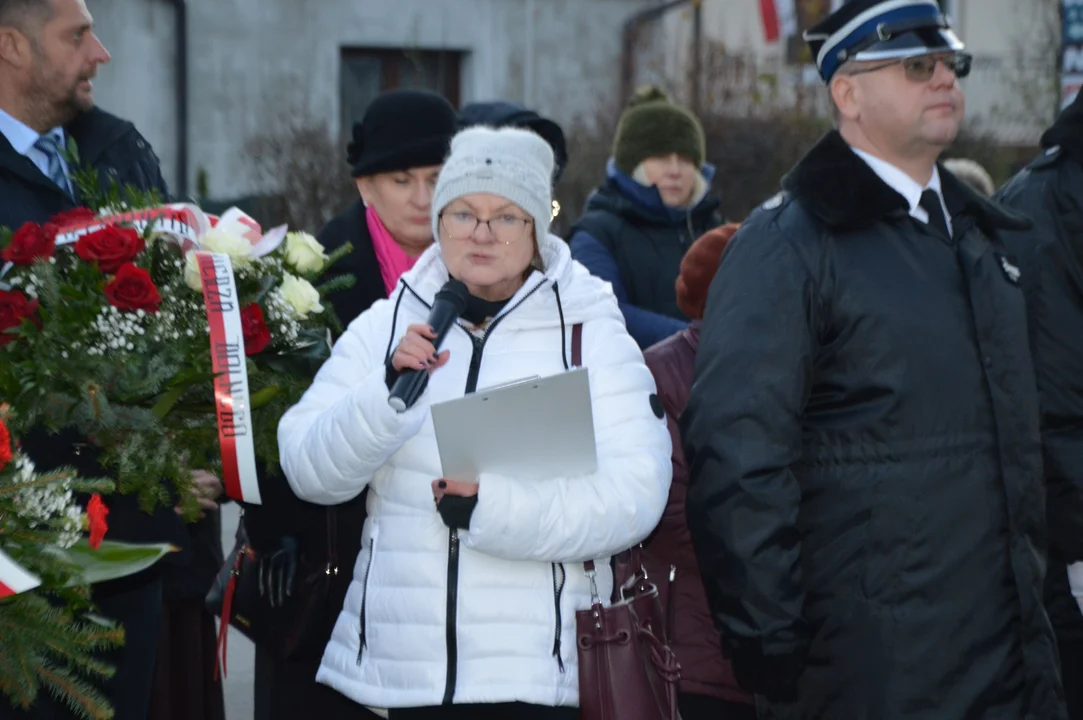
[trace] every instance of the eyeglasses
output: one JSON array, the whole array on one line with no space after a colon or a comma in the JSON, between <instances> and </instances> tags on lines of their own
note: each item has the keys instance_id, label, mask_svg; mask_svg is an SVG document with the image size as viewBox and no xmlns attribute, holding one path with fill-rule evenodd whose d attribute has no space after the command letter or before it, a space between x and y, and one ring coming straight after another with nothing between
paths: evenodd
<instances>
[{"instance_id":1,"label":"eyeglasses","mask_svg":"<svg viewBox=\"0 0 1083 720\"><path fill-rule=\"evenodd\" d=\"M525 230L534 220L507 213L485 220L483 220L466 210L440 214L441 224L450 239L460 241L467 240L474 236L479 226L484 223L488 226L491 235L499 242L508 245L521 239L525 234Z\"/></svg>"},{"instance_id":2,"label":"eyeglasses","mask_svg":"<svg viewBox=\"0 0 1083 720\"><path fill-rule=\"evenodd\" d=\"M933 55L924 55L901 58L875 66L853 69L849 74L854 75L870 73L901 64L908 80L918 83L924 83L930 81L934 76L937 64L941 63L958 78L966 78L970 73L973 57L970 53L956 52L951 54Z\"/></svg>"}]
</instances>

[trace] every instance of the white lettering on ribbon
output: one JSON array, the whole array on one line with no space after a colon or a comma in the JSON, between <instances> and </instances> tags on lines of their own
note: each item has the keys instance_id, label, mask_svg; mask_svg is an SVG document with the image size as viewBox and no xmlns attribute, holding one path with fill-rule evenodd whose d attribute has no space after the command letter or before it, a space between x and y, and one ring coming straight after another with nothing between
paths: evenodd
<instances>
[{"instance_id":1,"label":"white lettering on ribbon","mask_svg":"<svg viewBox=\"0 0 1083 720\"><path fill-rule=\"evenodd\" d=\"M223 468L223 480L227 495L233 499L253 504L261 503L256 469L250 401L239 299L229 256L216 253L196 252L202 282L206 314L210 330L210 347L214 380L218 429Z\"/></svg>"},{"instance_id":2,"label":"white lettering on ribbon","mask_svg":"<svg viewBox=\"0 0 1083 720\"><path fill-rule=\"evenodd\" d=\"M31 590L41 585L41 580L28 572L0 549L0 599Z\"/></svg>"},{"instance_id":3,"label":"white lettering on ribbon","mask_svg":"<svg viewBox=\"0 0 1083 720\"><path fill-rule=\"evenodd\" d=\"M155 208L129 211L92 219L66 223L60 226L56 235L56 246L62 246L76 242L80 238L109 226L129 226L141 233L152 223L155 231L169 236L182 245L194 243L208 230L211 224L208 218L198 207L188 204L174 204Z\"/></svg>"}]
</instances>

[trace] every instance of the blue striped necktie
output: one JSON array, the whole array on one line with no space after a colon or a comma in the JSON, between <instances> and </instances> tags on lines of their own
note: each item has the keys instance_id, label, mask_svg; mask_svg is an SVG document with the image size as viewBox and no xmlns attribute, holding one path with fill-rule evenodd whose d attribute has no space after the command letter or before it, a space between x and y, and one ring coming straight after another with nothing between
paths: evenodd
<instances>
[{"instance_id":1,"label":"blue striped necktie","mask_svg":"<svg viewBox=\"0 0 1083 720\"><path fill-rule=\"evenodd\" d=\"M72 190L61 160L61 152L57 136L51 133L40 136L33 146L48 157L48 177L68 195L72 196Z\"/></svg>"}]
</instances>

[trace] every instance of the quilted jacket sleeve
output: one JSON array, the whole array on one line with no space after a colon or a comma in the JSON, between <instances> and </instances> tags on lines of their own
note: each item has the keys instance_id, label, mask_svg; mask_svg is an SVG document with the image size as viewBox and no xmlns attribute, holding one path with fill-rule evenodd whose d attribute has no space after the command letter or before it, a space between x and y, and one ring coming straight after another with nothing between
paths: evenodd
<instances>
[{"instance_id":1,"label":"quilted jacket sleeve","mask_svg":"<svg viewBox=\"0 0 1083 720\"><path fill-rule=\"evenodd\" d=\"M335 345L332 353L299 403L285 414L279 424L278 437L282 467L295 494L302 500L325 505L338 504L352 499L362 492L374 475L403 444L420 430L429 409L423 402L400 414L389 408L384 359L391 320L391 303L382 300L357 318Z\"/></svg>"},{"instance_id":2,"label":"quilted jacket sleeve","mask_svg":"<svg viewBox=\"0 0 1083 720\"><path fill-rule=\"evenodd\" d=\"M801 458L802 416L811 390L818 295L809 263L792 244L787 233L762 216L748 221L731 241L711 289L702 328L691 397L680 423L688 465L687 516L711 608L729 646L751 647L769 655L801 652L807 639L802 617L805 593L800 565L801 543L797 521L802 492L791 466Z\"/></svg>"},{"instance_id":3,"label":"quilted jacket sleeve","mask_svg":"<svg viewBox=\"0 0 1083 720\"><path fill-rule=\"evenodd\" d=\"M614 316L588 322L583 327L583 364L589 371L597 453L597 471L589 476L556 478L537 482L520 481L510 477L484 473L479 476L479 499L470 522L470 529L461 536L465 546L499 558L551 562L578 562L610 556L643 540L654 529L666 505L671 478L671 443L664 418L656 417L650 400L656 386L633 339L628 335L614 309Z\"/></svg>"},{"instance_id":4,"label":"quilted jacket sleeve","mask_svg":"<svg viewBox=\"0 0 1083 720\"><path fill-rule=\"evenodd\" d=\"M688 326L687 322L640 307L632 303L622 280L619 267L611 252L600 242L587 232L579 230L569 242L573 258L580 262L595 276L610 283L617 299L628 330L641 348L647 348Z\"/></svg>"}]
</instances>

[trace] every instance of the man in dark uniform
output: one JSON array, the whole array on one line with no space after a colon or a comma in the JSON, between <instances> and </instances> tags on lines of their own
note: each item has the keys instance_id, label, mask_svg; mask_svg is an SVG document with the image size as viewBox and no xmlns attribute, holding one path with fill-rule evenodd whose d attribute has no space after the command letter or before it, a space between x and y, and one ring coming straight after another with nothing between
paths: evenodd
<instances>
[{"instance_id":1,"label":"man in dark uniform","mask_svg":"<svg viewBox=\"0 0 1083 720\"><path fill-rule=\"evenodd\" d=\"M1018 269L1005 254L999 235L1029 223L983 197L936 165L941 151L954 140L965 110L957 79L969 71L970 61L935 0L853 0L805 35L836 109L837 124L783 180L784 191L751 215L729 246L709 295L691 400L681 421L689 462L688 516L708 592L739 682L758 695L769 717L806 720L895 719L1062 720L1065 716L1052 631L1042 603L1046 527L1038 405Z\"/></svg>"},{"instance_id":2,"label":"man in dark uniform","mask_svg":"<svg viewBox=\"0 0 1083 720\"><path fill-rule=\"evenodd\" d=\"M996 195L1000 202L1032 217L1034 229L1006 236L1005 242L1021 269L1021 282L1027 301L1031 347L1037 374L1043 423L1042 434L1048 494L1047 508L1050 540L1050 560L1046 585L1047 608L1057 636L1063 682L1071 720L1083 720L1083 613L1073 591L1083 595L1083 512L1083 95L1079 95L1042 137L1043 152ZM1070 588L1068 563L1077 582Z\"/></svg>"},{"instance_id":3,"label":"man in dark uniform","mask_svg":"<svg viewBox=\"0 0 1083 720\"><path fill-rule=\"evenodd\" d=\"M71 137L78 144L82 162L98 169L103 178L169 195L154 152L132 125L94 107L93 79L99 66L111 58L94 33L90 15L83 0L0 0L0 225L15 229L25 222L41 222L78 204L69 168L60 151ZM121 720L146 719L162 612L162 583L159 569L155 568L132 577L95 586L94 599L102 614L120 622L126 629L126 645L103 658L118 670L104 688ZM109 496L109 539L133 542L171 542L185 551L173 554L162 563L186 564L190 558L186 528L170 507L151 515L140 511L135 496ZM85 477L102 477L94 449L72 429L55 436L38 430L23 437L23 448L42 471L70 465ZM43 694L31 718L69 718L70 712ZM23 717L0 699L0 717Z\"/></svg>"}]
</instances>

